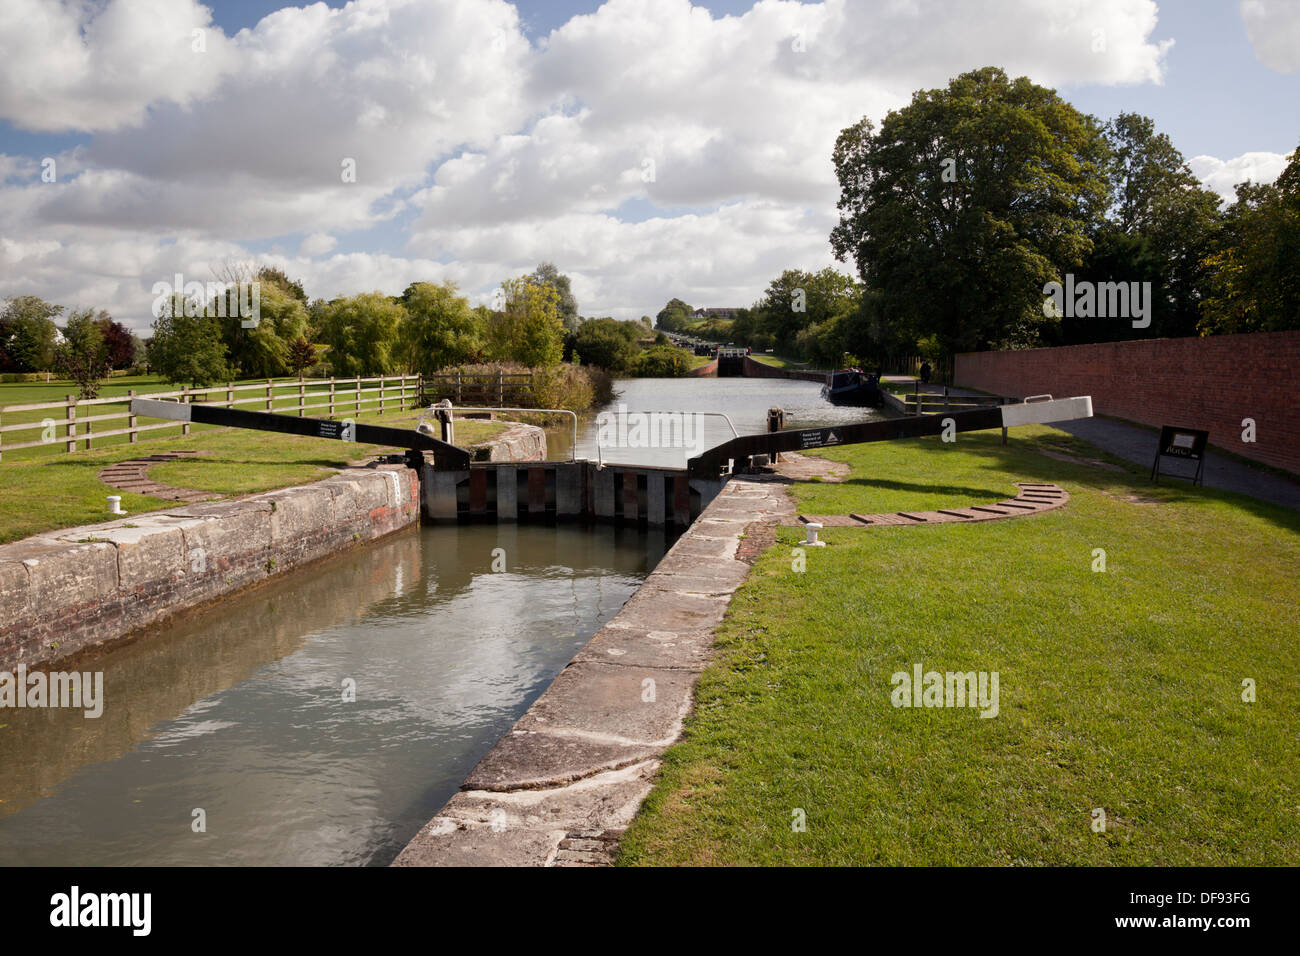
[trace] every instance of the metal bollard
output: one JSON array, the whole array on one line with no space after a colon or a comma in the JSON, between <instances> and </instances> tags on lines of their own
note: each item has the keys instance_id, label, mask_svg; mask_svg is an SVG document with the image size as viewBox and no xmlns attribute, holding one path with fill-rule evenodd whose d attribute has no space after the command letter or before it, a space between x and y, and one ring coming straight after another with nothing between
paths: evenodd
<instances>
[{"instance_id":1,"label":"metal bollard","mask_svg":"<svg viewBox=\"0 0 1300 956\"><path fill-rule=\"evenodd\" d=\"M777 432L783 429L785 425L785 414L783 408L774 406L769 408L767 414L768 433L772 433ZM781 454L778 452L773 454L771 463L776 464L782 461Z\"/></svg>"}]
</instances>

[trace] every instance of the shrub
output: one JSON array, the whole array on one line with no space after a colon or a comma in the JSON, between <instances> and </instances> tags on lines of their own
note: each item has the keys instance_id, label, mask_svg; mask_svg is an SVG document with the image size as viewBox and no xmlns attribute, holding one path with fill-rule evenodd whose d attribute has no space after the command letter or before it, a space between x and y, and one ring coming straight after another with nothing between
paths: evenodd
<instances>
[{"instance_id":1,"label":"shrub","mask_svg":"<svg viewBox=\"0 0 1300 956\"><path fill-rule=\"evenodd\" d=\"M563 363L545 368L530 369L522 364L505 362L462 366L440 370L442 375L460 373L462 384L462 400L467 404L496 405L495 389L498 372L506 376L532 374L532 390L508 388L504 404L535 408L565 408L580 412L611 400L613 396L612 378L602 370ZM453 380L426 378L425 395L429 401L436 402L443 399L456 400L456 387Z\"/></svg>"},{"instance_id":2,"label":"shrub","mask_svg":"<svg viewBox=\"0 0 1300 956\"><path fill-rule=\"evenodd\" d=\"M635 361L638 354L637 339L644 330L636 323L622 322L609 318L587 320L578 329L574 336L573 349L580 357L582 364L596 366L616 373L626 371Z\"/></svg>"},{"instance_id":3,"label":"shrub","mask_svg":"<svg viewBox=\"0 0 1300 956\"><path fill-rule=\"evenodd\" d=\"M690 373L691 357L685 350L672 347L656 346L642 352L632 365L632 373L639 377L681 377Z\"/></svg>"}]
</instances>

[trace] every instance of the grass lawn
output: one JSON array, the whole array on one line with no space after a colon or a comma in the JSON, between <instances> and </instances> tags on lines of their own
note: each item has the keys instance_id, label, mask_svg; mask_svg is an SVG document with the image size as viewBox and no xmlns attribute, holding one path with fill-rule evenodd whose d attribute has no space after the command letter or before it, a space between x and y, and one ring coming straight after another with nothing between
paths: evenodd
<instances>
[{"instance_id":1,"label":"grass lawn","mask_svg":"<svg viewBox=\"0 0 1300 956\"><path fill-rule=\"evenodd\" d=\"M224 495L247 494L316 481L348 463L390 450L379 446L242 429L195 427L190 435L142 441L134 445L120 444L101 449L49 456L36 461L0 462L0 543L59 528L108 520L106 495L122 494L122 509L132 514L179 506L174 502L119 491L98 480L98 472L113 462L179 449L202 450L203 457L155 465L149 475L162 483ZM461 446L483 441L507 427L498 422L457 420L456 439ZM414 428L419 411L403 411L353 416L357 421Z\"/></svg>"},{"instance_id":2,"label":"grass lawn","mask_svg":"<svg viewBox=\"0 0 1300 956\"><path fill-rule=\"evenodd\" d=\"M807 571L791 570L796 529L784 529L737 594L718 633L716 661L702 677L685 739L667 753L659 782L622 844L622 864L862 864L1295 865L1300 862L1300 657L1296 654L1300 601L1300 514L1232 494L1175 482L1153 488L1144 476L1050 459L1034 451L1041 447L1115 461L1085 443L1047 427L1015 428L1009 448L1000 448L998 432L963 434L950 446L933 439L851 446L824 453L854 466L848 482L793 485L801 510L812 513L875 512L941 507L1006 497L1015 480L1058 482L1072 494L1064 509L1034 517L975 525L823 530L824 549L807 549ZM973 708L894 708L892 675L920 663L924 670L999 673L999 714L986 720ZM1241 699L1246 678L1257 682L1257 702ZM1104 833L1093 830L1094 807L1107 815ZM1096 548L1106 550L1106 571L1093 571ZM796 809L806 813L806 833L791 827Z\"/></svg>"},{"instance_id":3,"label":"grass lawn","mask_svg":"<svg viewBox=\"0 0 1300 956\"><path fill-rule=\"evenodd\" d=\"M778 368L805 369L809 367L805 364L796 362L773 355L757 353L751 353L750 357L760 363Z\"/></svg>"}]
</instances>

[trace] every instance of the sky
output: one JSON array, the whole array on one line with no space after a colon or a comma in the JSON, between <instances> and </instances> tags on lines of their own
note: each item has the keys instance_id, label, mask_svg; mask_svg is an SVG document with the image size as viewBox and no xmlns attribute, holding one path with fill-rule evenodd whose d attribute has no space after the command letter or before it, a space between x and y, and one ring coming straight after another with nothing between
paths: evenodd
<instances>
[{"instance_id":1,"label":"sky","mask_svg":"<svg viewBox=\"0 0 1300 956\"><path fill-rule=\"evenodd\" d=\"M490 301L501 281L550 260L571 277L582 314L633 318L657 312L674 295L698 306L748 306L786 268L855 270L833 258L828 243L838 192L830 157L837 132L867 115L876 123L920 89L940 87L961 72L992 64L1056 89L1079 109L1104 120L1126 110L1151 116L1207 186L1229 200L1238 181L1272 182L1300 141L1300 6L1296 0L856 0L690 3L686 0L366 0L291 8L266 0L3 0L0 4L0 298L31 293L64 306L102 308L146 334L156 282L211 280L225 262L280 266L315 298L375 290L398 295L411 281L455 281L474 303Z\"/></svg>"}]
</instances>

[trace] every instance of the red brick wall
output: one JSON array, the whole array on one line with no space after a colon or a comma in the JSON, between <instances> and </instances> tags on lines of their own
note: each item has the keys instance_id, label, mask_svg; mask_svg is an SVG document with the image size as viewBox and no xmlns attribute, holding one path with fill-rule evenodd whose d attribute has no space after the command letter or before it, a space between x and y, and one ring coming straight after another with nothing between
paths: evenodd
<instances>
[{"instance_id":1,"label":"red brick wall","mask_svg":"<svg viewBox=\"0 0 1300 956\"><path fill-rule=\"evenodd\" d=\"M956 356L954 384L1015 397L1046 393L1059 397L1091 395L1096 413L1156 426L1167 424L1209 430L1212 445L1300 475L1300 331L1189 338L1153 339L1018 351L967 353ZM1242 442L1244 418L1253 418L1256 424L1256 443Z\"/></svg>"}]
</instances>

